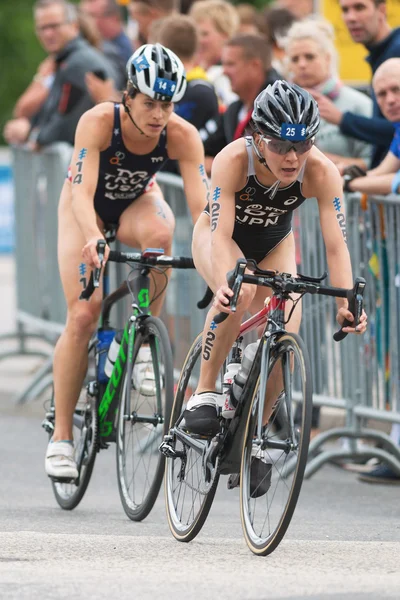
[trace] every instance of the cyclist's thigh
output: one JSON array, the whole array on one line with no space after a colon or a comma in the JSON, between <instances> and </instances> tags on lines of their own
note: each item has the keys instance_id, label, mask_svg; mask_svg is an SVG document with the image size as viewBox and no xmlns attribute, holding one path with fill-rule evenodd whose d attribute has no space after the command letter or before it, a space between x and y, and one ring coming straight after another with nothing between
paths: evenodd
<instances>
[{"instance_id":1,"label":"cyclist's thigh","mask_svg":"<svg viewBox=\"0 0 400 600\"><path fill-rule=\"evenodd\" d=\"M59 204L58 215L58 259L60 275L69 313L72 308L96 313L99 311L101 302L101 288L95 291L89 302L77 300L82 290L86 285L89 279L91 270L82 258L82 250L86 242L81 230L72 210L71 200L72 198L70 181L66 181L62 190ZM102 232L103 225L100 219L98 219L98 225Z\"/></svg>"},{"instance_id":2,"label":"cyclist's thigh","mask_svg":"<svg viewBox=\"0 0 400 600\"><path fill-rule=\"evenodd\" d=\"M156 243L166 251L170 249L175 225L175 221L173 213L170 207L165 200L161 190L157 183L154 183L150 190L146 192L133 201L131 205L127 207L120 217L117 235L118 240L131 247L143 249L152 246Z\"/></svg>"},{"instance_id":3,"label":"cyclist's thigh","mask_svg":"<svg viewBox=\"0 0 400 600\"><path fill-rule=\"evenodd\" d=\"M287 237L280 242L265 258L258 263L261 269L273 269L282 272L289 273L295 276L297 273L297 269L295 257L295 245L293 233L290 233ZM251 312L254 313L262 308L265 298L272 295L272 290L264 287L259 287L251 307ZM290 320L286 327L287 331L297 333L300 327L301 315L301 302L299 302L293 312ZM291 302L287 302L286 307L286 313L287 317L293 306Z\"/></svg>"},{"instance_id":4,"label":"cyclist's thigh","mask_svg":"<svg viewBox=\"0 0 400 600\"><path fill-rule=\"evenodd\" d=\"M210 217L206 213L201 213L194 227L192 245L192 254L196 269L206 282L213 292L216 292L218 285L214 278L214 271L213 264L210 259L211 255L211 240ZM243 257L243 253L236 244L232 250L230 270L235 267L237 259Z\"/></svg>"}]
</instances>

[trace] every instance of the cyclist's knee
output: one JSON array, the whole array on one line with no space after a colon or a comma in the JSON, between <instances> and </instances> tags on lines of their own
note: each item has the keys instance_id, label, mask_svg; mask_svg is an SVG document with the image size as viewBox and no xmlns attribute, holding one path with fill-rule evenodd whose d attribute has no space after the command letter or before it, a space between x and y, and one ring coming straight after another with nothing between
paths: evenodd
<instances>
[{"instance_id":1,"label":"cyclist's knee","mask_svg":"<svg viewBox=\"0 0 400 600\"><path fill-rule=\"evenodd\" d=\"M173 235L173 228L167 226L165 227L158 227L151 231L144 239L145 245L146 247L161 248L165 250L170 249L172 245Z\"/></svg>"},{"instance_id":2,"label":"cyclist's knee","mask_svg":"<svg viewBox=\"0 0 400 600\"><path fill-rule=\"evenodd\" d=\"M256 286L250 286L242 285L242 293L240 302L237 308L240 312L242 314L247 311L248 311L254 299L257 290Z\"/></svg>"},{"instance_id":3,"label":"cyclist's knee","mask_svg":"<svg viewBox=\"0 0 400 600\"><path fill-rule=\"evenodd\" d=\"M80 339L89 340L96 328L101 308L101 303L97 303L93 302L87 303L80 302L79 304L72 307L68 312L67 327L68 332Z\"/></svg>"}]
</instances>

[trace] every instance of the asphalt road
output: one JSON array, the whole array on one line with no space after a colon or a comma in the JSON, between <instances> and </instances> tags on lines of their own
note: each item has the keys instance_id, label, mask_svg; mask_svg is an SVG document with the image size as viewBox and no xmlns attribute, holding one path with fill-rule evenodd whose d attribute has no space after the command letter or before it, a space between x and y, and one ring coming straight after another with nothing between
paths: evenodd
<instances>
[{"instance_id":1,"label":"asphalt road","mask_svg":"<svg viewBox=\"0 0 400 600\"><path fill-rule=\"evenodd\" d=\"M223 476L208 520L199 536L189 544L179 543L172 538L166 522L162 493L153 511L143 523L133 523L127 519L120 504L115 473L115 446L99 455L88 491L78 508L71 512L62 511L55 502L43 466L47 436L40 427L41 413L39 404L22 409L14 409L10 400L2 396L0 419L1 490L0 495L0 598L9 600L74 598L97 599L108 598L150 600L169 597L190 599L212 597L225 599L295 599L299 598L364 599L399 598L400 530L398 488L362 484L354 474L327 465L311 479L305 482L295 516L283 542L273 554L265 558L254 557L242 538L237 490L228 491Z\"/></svg>"}]
</instances>

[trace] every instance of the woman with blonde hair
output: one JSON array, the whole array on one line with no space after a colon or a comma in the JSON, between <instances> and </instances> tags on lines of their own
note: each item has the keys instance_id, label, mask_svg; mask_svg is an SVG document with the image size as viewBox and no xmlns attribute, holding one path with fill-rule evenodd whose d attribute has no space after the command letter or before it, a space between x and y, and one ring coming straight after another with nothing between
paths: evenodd
<instances>
[{"instance_id":1,"label":"woman with blonde hair","mask_svg":"<svg viewBox=\"0 0 400 600\"><path fill-rule=\"evenodd\" d=\"M197 63L206 70L209 79L214 86L220 102L223 106L227 106L238 97L232 92L229 80L223 73L223 68L221 64L221 57L222 49L225 43L236 34L239 29L240 19L235 7L225 0L197 0L191 7L189 14L195 21L199 37L199 46L197 56Z\"/></svg>"},{"instance_id":2,"label":"woman with blonde hair","mask_svg":"<svg viewBox=\"0 0 400 600\"><path fill-rule=\"evenodd\" d=\"M288 79L311 92L317 92L329 98L339 109L368 117L372 116L372 101L363 93L343 84L338 75L338 55L334 45L334 29L330 23L320 18L310 18L294 23L287 33L285 44ZM364 169L369 168L371 153L371 145L341 133L339 126L331 124L321 119L321 127L316 140L316 146L336 163L341 172L348 164L357 164Z\"/></svg>"}]
</instances>

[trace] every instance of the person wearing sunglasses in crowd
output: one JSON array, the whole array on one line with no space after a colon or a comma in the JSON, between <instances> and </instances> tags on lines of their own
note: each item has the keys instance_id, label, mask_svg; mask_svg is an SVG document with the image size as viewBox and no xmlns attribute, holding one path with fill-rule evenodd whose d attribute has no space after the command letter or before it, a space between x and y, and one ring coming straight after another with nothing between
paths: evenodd
<instances>
[{"instance_id":1,"label":"person wearing sunglasses in crowd","mask_svg":"<svg viewBox=\"0 0 400 600\"><path fill-rule=\"evenodd\" d=\"M314 142L320 123L317 103L308 92L294 84L279 79L262 91L255 100L251 123L252 135L233 141L218 154L213 162L209 203L195 225L192 250L196 267L216 296L205 322L204 337L214 340L203 349L200 376L196 391L189 400L184 415L187 429L192 433L210 436L216 434L219 429L217 407L222 406L222 416L229 419L235 413L229 397L221 398L216 392L216 378L239 331L241 321L246 311L254 313L262 308L267 295L271 295L271 290L246 284L242 286L236 312L232 314L228 303L233 294L226 282L226 273L234 268L238 258L254 259L260 268L296 274L295 245L291 224L293 211L309 198L316 198L318 202L321 229L325 244L331 285L348 288L353 286L351 263L346 241L346 235L342 180L336 166L315 147ZM337 298L337 322L342 325L345 319L353 322L353 315L348 309L347 300ZM288 332L299 331L302 304L298 303L287 325ZM358 326L342 328L346 333L364 333L368 319L364 312ZM267 400L266 421L270 414L280 390L276 389ZM230 313L229 319L218 325L213 320L218 312ZM288 303L288 311L293 307Z\"/></svg>"}]
</instances>

